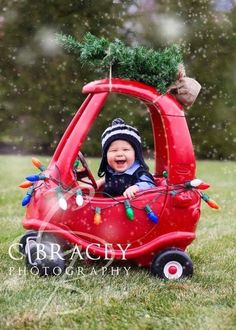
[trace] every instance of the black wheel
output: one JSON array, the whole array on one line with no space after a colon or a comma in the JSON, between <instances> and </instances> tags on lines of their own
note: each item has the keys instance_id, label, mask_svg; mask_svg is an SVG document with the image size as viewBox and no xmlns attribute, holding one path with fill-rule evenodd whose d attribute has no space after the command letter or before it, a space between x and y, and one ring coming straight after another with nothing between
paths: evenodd
<instances>
[{"instance_id":1,"label":"black wheel","mask_svg":"<svg viewBox=\"0 0 236 330\"><path fill-rule=\"evenodd\" d=\"M170 280L174 280L192 276L193 272L193 265L190 257L184 251L174 248L172 249L164 250L156 255L152 263L151 268L151 273L156 276L162 279Z\"/></svg>"},{"instance_id":2,"label":"black wheel","mask_svg":"<svg viewBox=\"0 0 236 330\"><path fill-rule=\"evenodd\" d=\"M60 245L54 241L55 242L45 241L37 242L33 240L29 240L26 249L26 265L32 273L36 274L40 276L46 276L53 275L57 276L62 274L65 269L65 261L62 249Z\"/></svg>"},{"instance_id":3,"label":"black wheel","mask_svg":"<svg viewBox=\"0 0 236 330\"><path fill-rule=\"evenodd\" d=\"M32 240L36 241L38 234L38 232L37 231L29 230L31 231L27 231L21 238L19 244L19 252L24 255L26 254L25 251L25 249L27 242L29 239Z\"/></svg>"}]
</instances>

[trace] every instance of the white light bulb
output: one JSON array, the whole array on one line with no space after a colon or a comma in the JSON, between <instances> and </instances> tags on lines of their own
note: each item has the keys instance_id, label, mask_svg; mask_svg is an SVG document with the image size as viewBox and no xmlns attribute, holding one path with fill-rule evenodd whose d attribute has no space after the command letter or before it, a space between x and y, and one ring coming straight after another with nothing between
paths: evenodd
<instances>
[{"instance_id":1,"label":"white light bulb","mask_svg":"<svg viewBox=\"0 0 236 330\"><path fill-rule=\"evenodd\" d=\"M76 202L78 206L82 206L83 204L83 198L81 194L77 194L76 198Z\"/></svg>"},{"instance_id":2,"label":"white light bulb","mask_svg":"<svg viewBox=\"0 0 236 330\"><path fill-rule=\"evenodd\" d=\"M64 210L67 210L67 202L64 197L60 197L58 201L59 205L60 208Z\"/></svg>"},{"instance_id":3,"label":"white light bulb","mask_svg":"<svg viewBox=\"0 0 236 330\"><path fill-rule=\"evenodd\" d=\"M202 182L202 180L198 179L194 179L190 181L191 186L194 187L198 187Z\"/></svg>"}]
</instances>

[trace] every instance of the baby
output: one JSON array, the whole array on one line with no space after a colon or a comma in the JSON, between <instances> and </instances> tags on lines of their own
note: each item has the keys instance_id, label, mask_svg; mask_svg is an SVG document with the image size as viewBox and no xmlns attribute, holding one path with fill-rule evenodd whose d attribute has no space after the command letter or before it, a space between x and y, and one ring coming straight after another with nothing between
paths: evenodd
<instances>
[{"instance_id":1,"label":"baby","mask_svg":"<svg viewBox=\"0 0 236 330\"><path fill-rule=\"evenodd\" d=\"M148 167L143 158L140 135L137 129L128 125L122 119L118 118L113 120L112 125L105 130L102 135L102 158L98 173L99 177L104 177L97 181L97 184L99 188L104 184L104 193L106 197L115 196L119 196L123 194L126 198L132 199L138 191L149 189L155 187L154 179L148 171Z\"/></svg>"}]
</instances>

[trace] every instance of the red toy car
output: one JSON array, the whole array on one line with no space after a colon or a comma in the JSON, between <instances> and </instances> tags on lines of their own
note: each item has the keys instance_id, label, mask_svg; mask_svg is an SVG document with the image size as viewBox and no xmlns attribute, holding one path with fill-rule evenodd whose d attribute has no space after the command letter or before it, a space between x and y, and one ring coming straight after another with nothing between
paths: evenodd
<instances>
[{"instance_id":1,"label":"red toy car","mask_svg":"<svg viewBox=\"0 0 236 330\"><path fill-rule=\"evenodd\" d=\"M39 274L43 275L43 267L48 267L47 272L53 275L53 268L58 267L62 272L66 268L62 252L69 246L79 246L84 251L89 252L91 256L110 257L117 259L131 259L140 265L151 267L151 273L161 278L168 279L177 279L192 275L193 270L192 261L185 251L187 247L195 238L196 227L200 216L200 206L202 194L198 189L209 187L195 177L196 163L191 139L182 107L171 94L162 95L157 92L155 88L138 82L119 79L106 79L87 84L83 89L83 93L89 94L69 125L57 148L48 168L43 168L41 164L36 161L36 166L42 170L41 175L26 178L34 183L23 201L23 205L27 205L27 209L23 224L24 228L31 230L22 237L20 244L20 251L26 255L26 261L29 267L38 267ZM154 177L158 186L149 190L139 192L134 200L128 201L122 196L115 198L104 197L101 192L97 191L96 182L80 151L82 145L93 123L96 119L107 97L110 92L124 94L136 98L145 103L151 118L154 139L155 153L155 168ZM91 189L84 188L81 182L85 176L89 178L91 183ZM37 248L40 244L44 244L44 258L40 258ZM55 241L60 247L53 256L49 256ZM78 170L76 161L78 159L83 166Z\"/></svg>"}]
</instances>

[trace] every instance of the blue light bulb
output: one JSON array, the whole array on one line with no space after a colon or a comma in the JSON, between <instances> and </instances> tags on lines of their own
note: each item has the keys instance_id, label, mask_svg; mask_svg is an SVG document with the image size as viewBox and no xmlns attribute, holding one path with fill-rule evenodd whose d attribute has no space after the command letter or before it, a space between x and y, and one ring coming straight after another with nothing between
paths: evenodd
<instances>
[{"instance_id":1,"label":"blue light bulb","mask_svg":"<svg viewBox=\"0 0 236 330\"><path fill-rule=\"evenodd\" d=\"M22 201L22 206L26 206L30 201L31 199L31 195L27 194Z\"/></svg>"},{"instance_id":2,"label":"blue light bulb","mask_svg":"<svg viewBox=\"0 0 236 330\"><path fill-rule=\"evenodd\" d=\"M30 201L33 193L34 192L34 188L32 187L30 188L29 188L26 195L22 201L22 206L26 206Z\"/></svg>"},{"instance_id":3,"label":"blue light bulb","mask_svg":"<svg viewBox=\"0 0 236 330\"><path fill-rule=\"evenodd\" d=\"M31 175L27 177L26 176L26 180L27 180L31 182L35 182L37 181L46 179L46 176L41 174L39 175Z\"/></svg>"},{"instance_id":4,"label":"blue light bulb","mask_svg":"<svg viewBox=\"0 0 236 330\"><path fill-rule=\"evenodd\" d=\"M146 205L145 208L144 208L147 213L148 218L153 222L157 224L159 219L158 218L158 217L152 210L149 205Z\"/></svg>"},{"instance_id":5,"label":"blue light bulb","mask_svg":"<svg viewBox=\"0 0 236 330\"><path fill-rule=\"evenodd\" d=\"M152 222L157 223L158 223L158 218L156 214L152 211L148 213L148 217Z\"/></svg>"}]
</instances>

